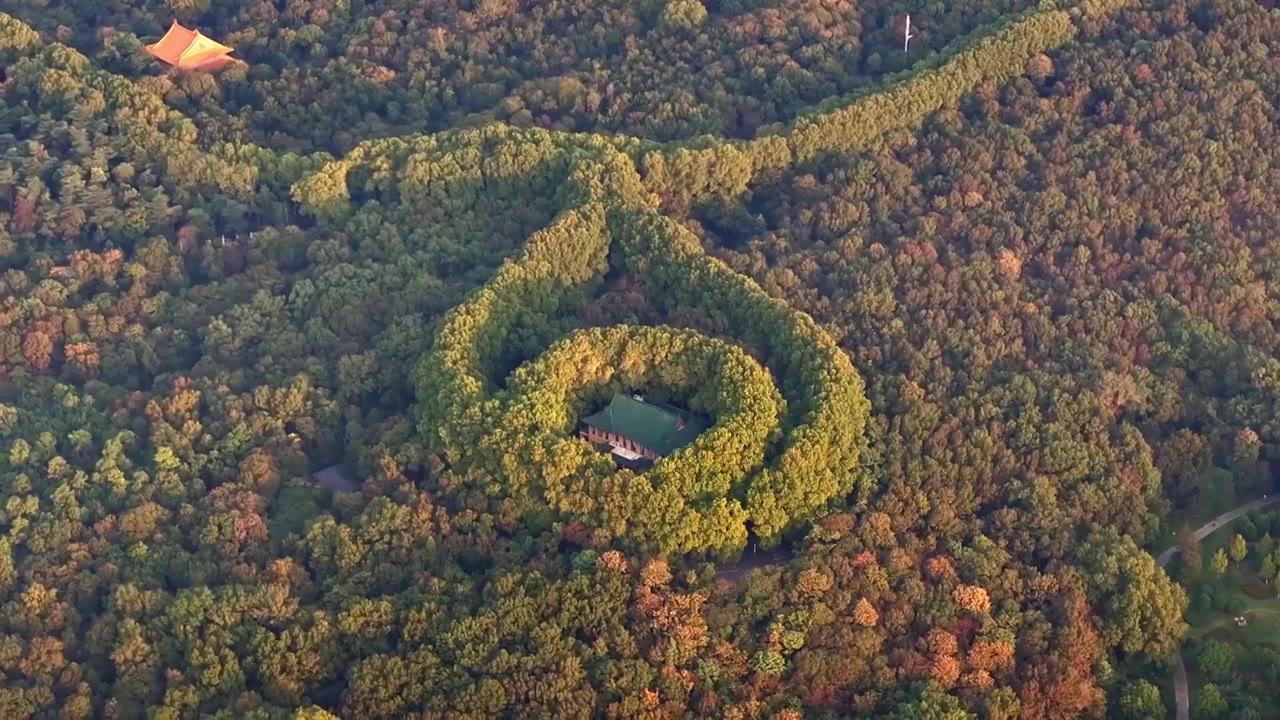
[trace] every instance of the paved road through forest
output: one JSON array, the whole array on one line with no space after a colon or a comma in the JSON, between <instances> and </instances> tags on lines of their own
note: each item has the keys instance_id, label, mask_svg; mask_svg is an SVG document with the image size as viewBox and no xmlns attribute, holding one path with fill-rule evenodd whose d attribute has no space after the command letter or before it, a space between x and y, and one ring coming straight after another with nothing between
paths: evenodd
<instances>
[{"instance_id":1,"label":"paved road through forest","mask_svg":"<svg viewBox=\"0 0 1280 720\"><path fill-rule=\"evenodd\" d=\"M1197 541L1227 526L1236 519L1252 511L1280 502L1280 494L1270 497L1266 496L1241 505L1218 516L1203 525L1193 533ZM1190 704L1188 683L1185 665L1179 652L1175 656L1174 680L1176 704L1175 720L1190 720L1189 708ZM1164 568L1179 551L1179 546L1176 544L1157 556L1157 564Z\"/></svg>"}]
</instances>

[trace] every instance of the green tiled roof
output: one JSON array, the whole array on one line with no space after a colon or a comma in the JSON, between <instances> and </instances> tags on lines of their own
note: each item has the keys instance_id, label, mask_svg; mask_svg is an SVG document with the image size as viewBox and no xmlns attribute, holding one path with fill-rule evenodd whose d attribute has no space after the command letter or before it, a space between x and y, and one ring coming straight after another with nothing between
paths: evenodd
<instances>
[{"instance_id":1,"label":"green tiled roof","mask_svg":"<svg viewBox=\"0 0 1280 720\"><path fill-rule=\"evenodd\" d=\"M690 442L709 427L709 423L703 418L619 393L614 395L608 407L582 420L585 424L632 440L662 455L666 455ZM679 427L682 418L685 422L684 427Z\"/></svg>"}]
</instances>

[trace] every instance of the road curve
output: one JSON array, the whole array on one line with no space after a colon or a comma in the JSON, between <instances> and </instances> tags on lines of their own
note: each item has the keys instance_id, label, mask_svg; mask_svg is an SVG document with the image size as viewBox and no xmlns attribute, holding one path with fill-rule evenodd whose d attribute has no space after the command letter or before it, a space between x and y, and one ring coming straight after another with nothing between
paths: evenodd
<instances>
[{"instance_id":1,"label":"road curve","mask_svg":"<svg viewBox=\"0 0 1280 720\"><path fill-rule=\"evenodd\" d=\"M1280 494L1270 497L1264 496L1228 511L1207 522L1194 532L1194 537L1198 541L1225 527L1238 518L1252 511L1280 502ZM1190 720L1189 708L1190 702L1186 668L1179 651L1175 656L1174 681L1176 704L1175 720ZM1160 554L1156 559L1159 566L1165 567L1179 551L1180 547L1176 544Z\"/></svg>"}]
</instances>

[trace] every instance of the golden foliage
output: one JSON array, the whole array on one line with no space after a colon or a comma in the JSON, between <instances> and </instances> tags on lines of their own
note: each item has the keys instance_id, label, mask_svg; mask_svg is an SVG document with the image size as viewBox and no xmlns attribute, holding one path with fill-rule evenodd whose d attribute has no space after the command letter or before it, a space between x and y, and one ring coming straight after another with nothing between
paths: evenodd
<instances>
[{"instance_id":1,"label":"golden foliage","mask_svg":"<svg viewBox=\"0 0 1280 720\"><path fill-rule=\"evenodd\" d=\"M879 614L873 605L865 598L860 598L853 611L852 617L854 622L864 627L872 627L876 626L879 620Z\"/></svg>"},{"instance_id":2,"label":"golden foliage","mask_svg":"<svg viewBox=\"0 0 1280 720\"><path fill-rule=\"evenodd\" d=\"M988 594L984 588L976 586L961 584L953 590L952 596L957 605L970 612L977 614L985 614L990 612L991 606Z\"/></svg>"}]
</instances>

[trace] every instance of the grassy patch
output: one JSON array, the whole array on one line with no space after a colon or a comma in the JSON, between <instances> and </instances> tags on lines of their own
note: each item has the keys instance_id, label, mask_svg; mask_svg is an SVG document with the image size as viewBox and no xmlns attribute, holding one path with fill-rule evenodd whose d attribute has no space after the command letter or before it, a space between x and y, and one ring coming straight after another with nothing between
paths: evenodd
<instances>
[{"instance_id":1,"label":"grassy patch","mask_svg":"<svg viewBox=\"0 0 1280 720\"><path fill-rule=\"evenodd\" d=\"M1240 613L1246 620L1245 626L1238 625L1232 617L1222 617L1205 627L1193 630L1191 635L1198 639L1183 653L1187 666L1190 695L1193 705L1202 689L1210 680L1197 664L1194 648L1199 647L1202 642L1213 641L1226 642L1235 648L1237 658L1235 671L1229 680L1218 679L1217 686L1227 694L1233 713L1241 709L1242 698L1273 698L1273 690L1253 658L1260 648L1280 649L1280 601L1272 597L1269 608L1256 607L1247 608ZM1265 720L1280 719L1280 708L1254 702L1253 706Z\"/></svg>"},{"instance_id":2,"label":"grassy patch","mask_svg":"<svg viewBox=\"0 0 1280 720\"><path fill-rule=\"evenodd\" d=\"M1280 602L1273 598L1272 607L1266 608L1247 608L1240 613L1245 619L1246 625L1238 626L1233 617L1223 617L1208 626L1200 629L1199 635L1205 638L1225 641L1240 645L1267 645L1280 647Z\"/></svg>"},{"instance_id":3,"label":"grassy patch","mask_svg":"<svg viewBox=\"0 0 1280 720\"><path fill-rule=\"evenodd\" d=\"M1246 580L1241 584L1240 588L1243 593L1253 599L1258 600L1275 600L1277 596L1275 588L1264 580L1258 577L1253 577Z\"/></svg>"}]
</instances>

